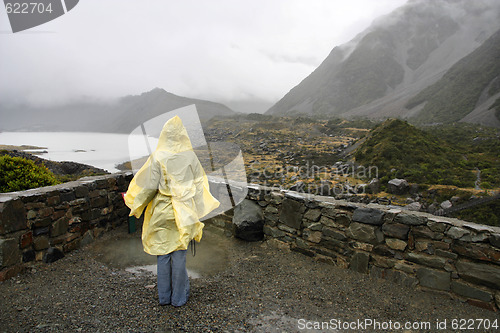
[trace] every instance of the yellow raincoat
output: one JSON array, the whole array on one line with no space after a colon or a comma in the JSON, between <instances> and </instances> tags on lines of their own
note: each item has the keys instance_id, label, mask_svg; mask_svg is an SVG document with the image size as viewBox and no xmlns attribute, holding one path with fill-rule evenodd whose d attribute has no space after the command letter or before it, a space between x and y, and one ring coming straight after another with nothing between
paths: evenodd
<instances>
[{"instance_id":1,"label":"yellow raincoat","mask_svg":"<svg viewBox=\"0 0 500 333\"><path fill-rule=\"evenodd\" d=\"M200 219L219 206L219 202L213 197L209 191L208 179L197 157L194 152L186 130L179 117L175 116L166 122L160 134L158 146L134 177L129 185L125 198L126 205L131 209L130 216L140 217L144 209L144 221L142 233L142 239L144 251L152 255L164 255L174 251L187 249L190 240L194 239L199 242L202 236L202 230L204 226Z\"/></svg>"}]
</instances>

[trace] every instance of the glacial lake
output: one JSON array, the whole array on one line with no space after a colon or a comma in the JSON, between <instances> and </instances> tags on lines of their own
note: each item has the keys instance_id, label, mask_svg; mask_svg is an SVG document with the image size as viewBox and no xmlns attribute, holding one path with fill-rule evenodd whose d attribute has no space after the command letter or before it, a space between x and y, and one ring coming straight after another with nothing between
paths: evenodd
<instances>
[{"instance_id":1,"label":"glacial lake","mask_svg":"<svg viewBox=\"0 0 500 333\"><path fill-rule=\"evenodd\" d=\"M116 165L124 162L129 161L128 138L129 134L101 133L79 132L0 132L0 144L21 146L26 145L44 147L33 151L43 158L55 161L71 161L91 165L108 171L112 173L117 172Z\"/></svg>"}]
</instances>

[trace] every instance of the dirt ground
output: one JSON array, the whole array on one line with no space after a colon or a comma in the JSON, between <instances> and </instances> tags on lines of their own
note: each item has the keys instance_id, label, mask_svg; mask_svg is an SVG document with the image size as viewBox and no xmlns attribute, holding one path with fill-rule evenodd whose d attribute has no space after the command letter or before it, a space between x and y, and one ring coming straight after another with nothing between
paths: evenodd
<instances>
[{"instance_id":1,"label":"dirt ground","mask_svg":"<svg viewBox=\"0 0 500 333\"><path fill-rule=\"evenodd\" d=\"M210 229L206 230L206 239L211 239L212 247L198 247L197 256L208 266L215 259L211 272L206 266L197 278L191 278L191 298L184 307L159 306L156 293L156 277L150 273L134 273L120 266L107 263L102 258L111 255L103 245L139 237L139 233L128 235L124 227L105 235L91 244L51 264L35 263L22 274L0 284L0 332L342 332L346 331L389 332L456 332L454 325L465 319L474 324L475 331L484 332L484 323L500 325L500 315L438 294L405 288L391 283L313 260L301 254L279 249L267 242L248 243L223 236ZM139 247L132 247L129 251L141 251ZM480 324L480 319L487 319Z\"/></svg>"}]
</instances>

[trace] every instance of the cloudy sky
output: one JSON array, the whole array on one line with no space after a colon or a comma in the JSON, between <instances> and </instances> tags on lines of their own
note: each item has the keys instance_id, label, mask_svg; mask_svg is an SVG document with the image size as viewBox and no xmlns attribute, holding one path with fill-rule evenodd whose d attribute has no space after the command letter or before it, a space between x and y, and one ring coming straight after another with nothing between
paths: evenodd
<instances>
[{"instance_id":1,"label":"cloudy sky","mask_svg":"<svg viewBox=\"0 0 500 333\"><path fill-rule=\"evenodd\" d=\"M144 92L159 87L178 95L221 102L233 107L244 106L243 102L255 102L261 108L273 104L315 69L335 46L346 42L370 25L374 18L383 15L404 4L405 0L178 0L82 0L75 8L63 16L45 24L20 33L12 34L4 7L0 9L0 102L28 102L38 104L54 104L87 97L106 99Z\"/></svg>"}]
</instances>

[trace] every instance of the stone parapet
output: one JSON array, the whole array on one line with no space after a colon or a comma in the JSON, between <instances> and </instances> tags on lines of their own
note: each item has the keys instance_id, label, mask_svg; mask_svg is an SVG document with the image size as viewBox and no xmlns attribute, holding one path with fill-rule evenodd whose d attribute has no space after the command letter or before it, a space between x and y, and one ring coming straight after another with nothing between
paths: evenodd
<instances>
[{"instance_id":1,"label":"stone parapet","mask_svg":"<svg viewBox=\"0 0 500 333\"><path fill-rule=\"evenodd\" d=\"M246 199L254 201L261 210L264 219L263 232L271 244L298 252L317 260L362 273L390 280L403 285L444 293L474 305L497 311L500 305L500 228L476 224L455 219L404 210L400 207L355 203L323 197L255 185L250 185ZM127 221L129 210L123 203L121 192L125 192L132 177L131 172L103 176L84 178L74 182L20 192L0 194L0 280L12 277L21 271L24 263L35 260L44 260L48 253L69 252L90 241L98 235ZM206 221L230 234L235 234L234 211L231 210Z\"/></svg>"},{"instance_id":2,"label":"stone parapet","mask_svg":"<svg viewBox=\"0 0 500 333\"><path fill-rule=\"evenodd\" d=\"M82 243L87 243L103 232L119 225L128 220L129 209L124 205L121 193L126 191L129 183L132 178L132 173L118 173L110 175L82 178L77 181L19 192L13 192L0 194L0 281L9 278L22 270L23 264L35 260L47 260L47 253L49 249L56 249L63 253L77 249Z\"/></svg>"},{"instance_id":3,"label":"stone parapet","mask_svg":"<svg viewBox=\"0 0 500 333\"><path fill-rule=\"evenodd\" d=\"M267 238L280 247L296 251L317 260L327 262L359 272L390 280L400 284L448 294L474 305L494 310L500 307L500 228L477 224L449 218L405 210L401 207L391 207L373 204L368 205L335 200L330 197L324 197L252 185L246 198L258 203L262 210L265 221L263 230ZM232 227L226 216L226 224L216 223L230 232Z\"/></svg>"}]
</instances>

